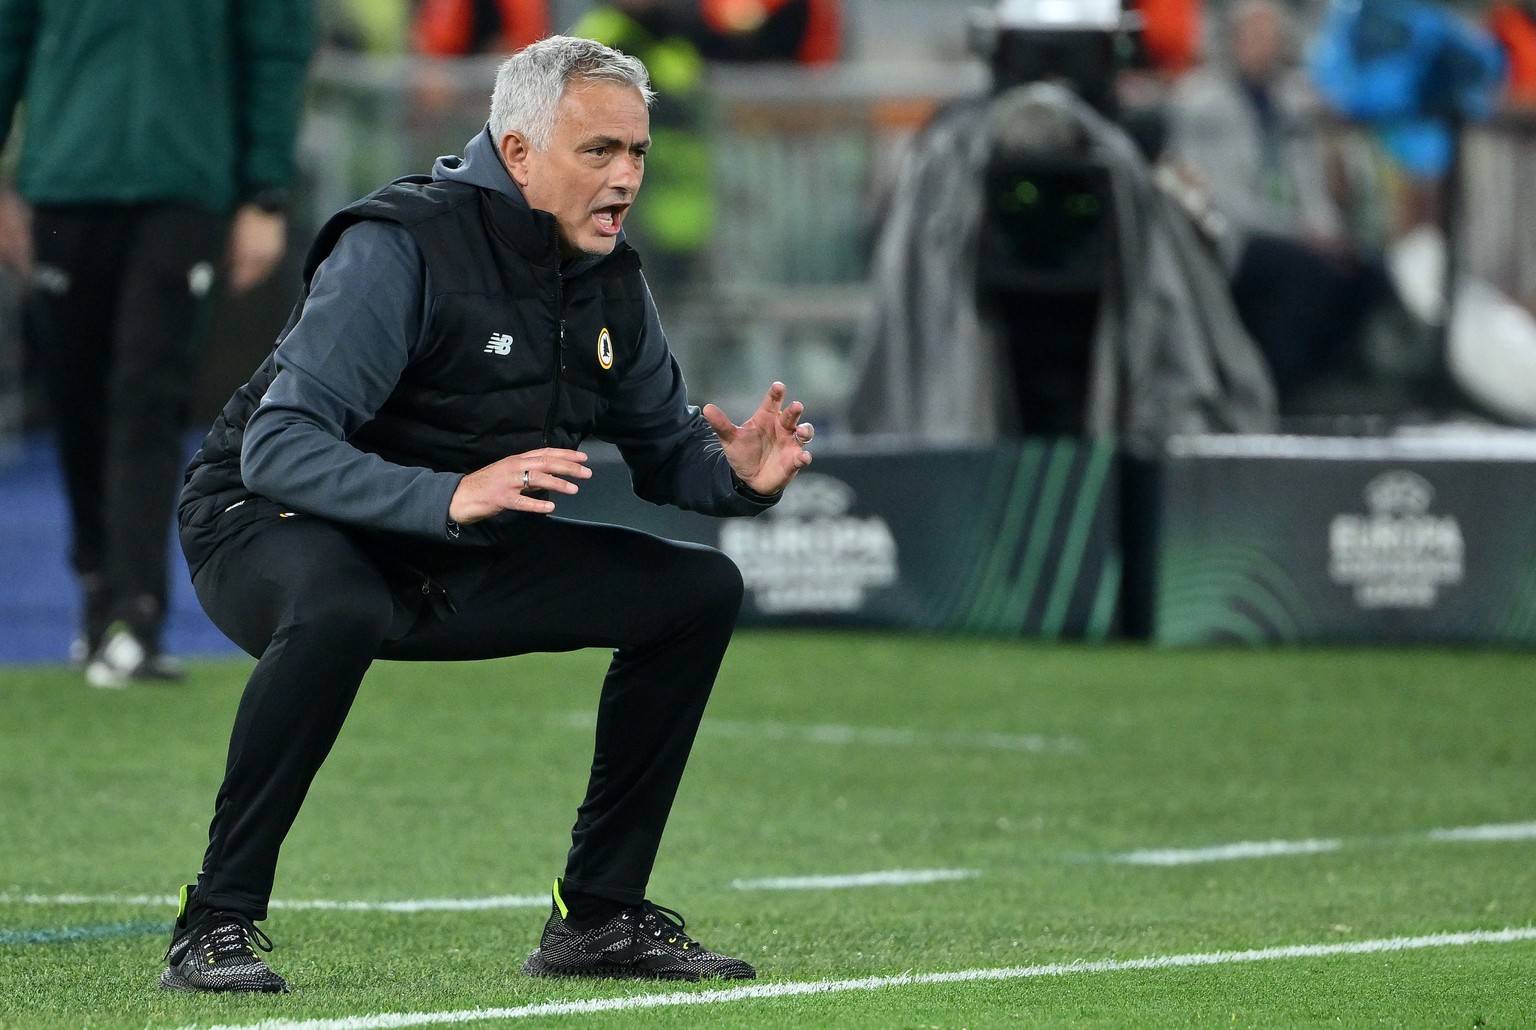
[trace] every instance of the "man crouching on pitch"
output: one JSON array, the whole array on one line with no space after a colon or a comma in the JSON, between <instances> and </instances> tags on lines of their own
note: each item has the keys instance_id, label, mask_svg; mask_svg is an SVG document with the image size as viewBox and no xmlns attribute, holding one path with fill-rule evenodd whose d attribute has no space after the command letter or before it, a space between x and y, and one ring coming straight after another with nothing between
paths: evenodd
<instances>
[{"instance_id":1,"label":"man crouching on pitch","mask_svg":"<svg viewBox=\"0 0 1536 1030\"><path fill-rule=\"evenodd\" d=\"M180 504L181 537L199 599L219 628L258 660L239 705L201 872L184 893L160 985L172 989L285 992L287 985L256 953L272 944L254 924L265 918L280 848L373 660L472 660L593 646L614 650L599 701L593 767L547 925L522 970L537 976L755 977L748 962L707 951L683 932L681 918L646 901L646 887L675 793L742 600L742 576L723 553L622 528L555 519L553 496L573 494L591 473L579 444L590 434L618 446L641 498L720 516L759 514L810 461L811 428L777 382L745 425L734 425L717 407L691 408L636 257L620 231L642 181L652 92L640 61L590 41L555 36L524 49L499 67L487 126L459 157L440 158L431 176L403 178L341 211L322 228L304 266L304 294L275 350L225 407L190 466Z\"/></svg>"}]
</instances>

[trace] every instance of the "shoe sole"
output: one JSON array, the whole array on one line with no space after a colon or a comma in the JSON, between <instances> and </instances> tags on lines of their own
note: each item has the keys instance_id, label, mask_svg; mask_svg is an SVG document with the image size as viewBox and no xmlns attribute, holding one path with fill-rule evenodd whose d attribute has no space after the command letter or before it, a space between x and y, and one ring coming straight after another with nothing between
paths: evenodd
<instances>
[{"instance_id":1,"label":"shoe sole","mask_svg":"<svg viewBox=\"0 0 1536 1030\"><path fill-rule=\"evenodd\" d=\"M542 956L541 949L535 949L522 964L521 970L524 975L545 978L668 980L692 982L715 980L755 979L755 972L750 975L723 973L700 973L684 970L658 970L617 963L605 963L577 968L556 966L549 963Z\"/></svg>"},{"instance_id":2,"label":"shoe sole","mask_svg":"<svg viewBox=\"0 0 1536 1030\"><path fill-rule=\"evenodd\" d=\"M85 667L85 679L90 686L101 689L125 689L134 684L156 684L173 685L183 683L186 675L180 672L170 673L141 670L130 673L126 673L107 667L102 663L94 662Z\"/></svg>"},{"instance_id":3,"label":"shoe sole","mask_svg":"<svg viewBox=\"0 0 1536 1030\"><path fill-rule=\"evenodd\" d=\"M186 980L175 967L167 967L161 971L158 980L158 985L161 989L188 992L221 993L291 993L285 982L282 986L256 987L245 987L218 989L197 986Z\"/></svg>"},{"instance_id":4,"label":"shoe sole","mask_svg":"<svg viewBox=\"0 0 1536 1030\"><path fill-rule=\"evenodd\" d=\"M129 676L99 662L93 662L86 666L85 675L88 684L93 687L103 689L122 689L127 687L129 683Z\"/></svg>"}]
</instances>

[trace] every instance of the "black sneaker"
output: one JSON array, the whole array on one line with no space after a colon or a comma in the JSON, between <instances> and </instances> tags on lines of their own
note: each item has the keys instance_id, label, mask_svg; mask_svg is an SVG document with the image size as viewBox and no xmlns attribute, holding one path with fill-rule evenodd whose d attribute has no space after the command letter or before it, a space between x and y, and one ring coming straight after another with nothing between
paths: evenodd
<instances>
[{"instance_id":1,"label":"black sneaker","mask_svg":"<svg viewBox=\"0 0 1536 1030\"><path fill-rule=\"evenodd\" d=\"M542 933L540 945L526 958L521 970L529 976L662 979L696 981L707 979L755 979L757 970L743 960L710 952L683 932L684 922L680 914L647 901L625 908L599 927L579 932L565 922L566 907L560 897L560 880L555 880L552 911Z\"/></svg>"},{"instance_id":2,"label":"black sneaker","mask_svg":"<svg viewBox=\"0 0 1536 1030\"><path fill-rule=\"evenodd\" d=\"M190 887L183 887L181 894L181 905L170 945L166 953L167 968L161 972L158 983L163 989L192 991L289 993L288 985L256 953L255 948L270 952L273 946L269 938L246 916L228 912L208 912L190 926L186 917Z\"/></svg>"}]
</instances>

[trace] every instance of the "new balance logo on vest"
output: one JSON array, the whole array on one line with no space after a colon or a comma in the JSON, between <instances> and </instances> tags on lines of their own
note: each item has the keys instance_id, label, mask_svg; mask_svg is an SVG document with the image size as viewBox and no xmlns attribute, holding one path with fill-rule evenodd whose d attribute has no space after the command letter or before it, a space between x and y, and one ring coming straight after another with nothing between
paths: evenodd
<instances>
[{"instance_id":1,"label":"new balance logo on vest","mask_svg":"<svg viewBox=\"0 0 1536 1030\"><path fill-rule=\"evenodd\" d=\"M484 349L485 353L492 353L502 356L510 355L514 340L512 335L503 333L493 333Z\"/></svg>"}]
</instances>

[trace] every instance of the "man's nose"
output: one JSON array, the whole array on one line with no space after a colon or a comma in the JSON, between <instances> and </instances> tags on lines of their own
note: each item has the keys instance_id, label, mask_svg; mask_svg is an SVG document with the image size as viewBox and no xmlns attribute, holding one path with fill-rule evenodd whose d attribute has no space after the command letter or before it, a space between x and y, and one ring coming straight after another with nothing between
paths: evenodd
<instances>
[{"instance_id":1,"label":"man's nose","mask_svg":"<svg viewBox=\"0 0 1536 1030\"><path fill-rule=\"evenodd\" d=\"M625 155L615 162L613 174L610 182L613 187L632 193L638 190L644 175L644 167L643 158L633 155Z\"/></svg>"}]
</instances>

